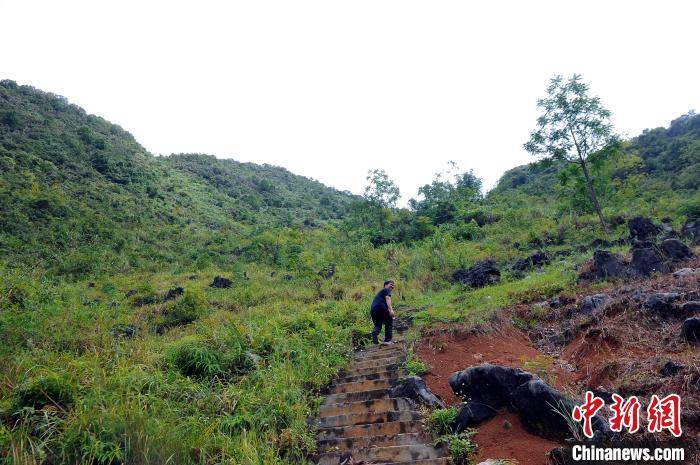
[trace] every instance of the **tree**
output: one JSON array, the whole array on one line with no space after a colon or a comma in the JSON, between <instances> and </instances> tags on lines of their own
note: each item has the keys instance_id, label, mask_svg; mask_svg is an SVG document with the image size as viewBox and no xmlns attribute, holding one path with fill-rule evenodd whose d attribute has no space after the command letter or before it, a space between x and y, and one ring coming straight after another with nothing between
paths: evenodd
<instances>
[{"instance_id":1,"label":"tree","mask_svg":"<svg viewBox=\"0 0 700 465\"><path fill-rule=\"evenodd\" d=\"M384 170L374 169L368 172L366 179L369 183L365 189L364 194L364 198L368 201L383 208L394 208L400 196L400 191L398 187L388 176Z\"/></svg>"},{"instance_id":2,"label":"tree","mask_svg":"<svg viewBox=\"0 0 700 465\"><path fill-rule=\"evenodd\" d=\"M440 172L436 174L432 182L419 188L418 193L422 198L421 200L411 199L408 204L417 214L430 217L435 225L439 225L453 221L460 211L468 207L482 199L482 181L471 171L460 173L457 164L449 161L449 169L445 172Z\"/></svg>"},{"instance_id":3,"label":"tree","mask_svg":"<svg viewBox=\"0 0 700 465\"><path fill-rule=\"evenodd\" d=\"M566 81L562 76L555 76L550 81L546 97L538 100L537 105L544 112L537 120L537 127L531 134L530 139L523 147L534 155L553 160L561 160L579 165L583 173L590 198L594 206L603 229L607 232L607 228L589 170L588 161L590 155L604 148L616 139L612 131L612 126L609 120L610 112L602 106L599 98L588 96L588 85L582 82L580 75L575 74Z\"/></svg>"}]
</instances>

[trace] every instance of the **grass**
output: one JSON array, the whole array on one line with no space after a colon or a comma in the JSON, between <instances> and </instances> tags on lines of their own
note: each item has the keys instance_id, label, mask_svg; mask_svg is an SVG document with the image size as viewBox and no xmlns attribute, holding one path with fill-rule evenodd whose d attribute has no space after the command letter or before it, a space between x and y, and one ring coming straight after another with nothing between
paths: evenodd
<instances>
[{"instance_id":1,"label":"grass","mask_svg":"<svg viewBox=\"0 0 700 465\"><path fill-rule=\"evenodd\" d=\"M500 310L516 303L540 301L575 287L576 268L587 257L576 253L519 277L503 269L502 282L479 290L448 283L453 269L471 265L474 261L492 256L502 265L527 253L512 250L508 234L524 242L549 227L549 220L528 222L529 233L505 218L478 242L458 241L440 232L418 244L375 247L363 241L342 241L332 227L310 231L303 238L292 230L268 239L264 247L280 242L305 245L278 263L241 261L229 268L176 266L155 273L136 269L73 280L48 275L40 270L22 270L0 265L0 338L7 343L0 345L0 457L5 464L38 464L49 460L57 464L167 463L172 464L304 464L315 449L314 431L306 420L317 412L321 389L347 364L353 345L369 342L368 304L386 277L397 279L396 305L398 309L416 308L410 339L418 338L421 329L438 323L483 324ZM442 433L456 456L469 456L473 444L468 434ZM217 274L233 280L231 288L215 289L208 286ZM427 368L417 359L408 359L407 372L420 375ZM179 286L185 290L181 296L165 301L166 292ZM328 280L319 275L318 270L334 270ZM579 242L587 240L586 232L575 231Z\"/></svg>"},{"instance_id":2,"label":"grass","mask_svg":"<svg viewBox=\"0 0 700 465\"><path fill-rule=\"evenodd\" d=\"M0 367L0 382L3 453L5 463L37 463L50 456L56 463L169 463L302 464L315 449L314 433L307 422L319 406L319 391L347 362L353 345L369 342L368 304L385 277L396 277L400 286L394 298L399 309L418 307L412 337L417 337L421 328L439 322L479 323L515 301L543 299L573 285L573 261L557 262L522 279L504 274L501 284L473 290L449 284L430 269L438 265L450 269L497 252L490 240L476 243L432 240L415 247L368 248L361 245L329 244L324 236L311 234L294 271L268 265L248 263L232 268L114 274L76 282L0 267L0 300L9 310L0 314L0 336L9 343L0 348L7 362ZM68 407L50 408L38 402L30 409L16 409L18 386L29 386L49 374L65 381L72 396ZM234 280L230 289L215 289L208 286L217 274ZM417 359L407 361L407 372L420 375L428 368ZM332 278L323 279L308 269L335 269ZM177 286L185 290L181 296L165 301L164 294ZM454 438L455 447L467 450L467 438Z\"/></svg>"},{"instance_id":3,"label":"grass","mask_svg":"<svg viewBox=\"0 0 700 465\"><path fill-rule=\"evenodd\" d=\"M524 278L518 280L507 277L497 284L482 288L467 291L460 286L454 286L435 292L428 292L418 300L418 305L423 309L415 315L416 321L423 326L429 326L436 323L445 323L458 322L470 325L476 325L484 323L499 310L520 302L535 302L552 297L563 291L573 288L576 275L572 264L555 264L550 265L540 272L531 273Z\"/></svg>"},{"instance_id":4,"label":"grass","mask_svg":"<svg viewBox=\"0 0 700 465\"><path fill-rule=\"evenodd\" d=\"M444 445L449 449L452 460L456 465L466 465L472 463L471 459L476 452L477 446L472 437L478 432L474 429L468 429L461 431L456 431L453 427L459 413L459 409L455 407L446 408L434 410L428 417L427 422L428 430L436 436L435 446Z\"/></svg>"},{"instance_id":5,"label":"grass","mask_svg":"<svg viewBox=\"0 0 700 465\"><path fill-rule=\"evenodd\" d=\"M147 275L110 277L99 283L57 283L53 286L34 285L43 292L24 301L32 310L17 307L1 315L0 332L15 344L3 347L6 362L0 369L0 391L2 395L2 456L6 463L38 463L49 456L61 463L247 463L251 464L302 463L316 445L306 421L318 407L317 392L348 360L353 332L366 331L365 302L314 299L305 286L284 281L280 276L272 287L269 269L250 270L251 282L222 290L208 288L211 279L220 269L191 280L188 275ZM185 295L173 302L136 305L125 295L141 282L149 282L154 290L185 285ZM110 329L119 323L137 328L136 337L127 338L110 335ZM164 314L182 316L176 325L158 326Z\"/></svg>"}]
</instances>

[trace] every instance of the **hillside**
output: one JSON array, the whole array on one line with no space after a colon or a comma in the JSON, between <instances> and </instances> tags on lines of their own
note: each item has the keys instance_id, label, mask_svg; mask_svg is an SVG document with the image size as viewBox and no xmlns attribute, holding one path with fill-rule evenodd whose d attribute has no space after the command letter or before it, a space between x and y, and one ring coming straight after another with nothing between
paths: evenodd
<instances>
[{"instance_id":1,"label":"hillside","mask_svg":"<svg viewBox=\"0 0 700 465\"><path fill-rule=\"evenodd\" d=\"M620 179L628 178L632 173L643 175L638 181L648 187L657 189L697 191L700 186L700 115L691 112L672 121L669 126L646 130L623 145L621 152L609 162L611 166L605 167L612 170L611 176ZM494 194L513 189L532 195L547 195L555 192L559 179L559 175L566 169L564 164L531 163L513 168L505 172L493 190ZM602 171L604 167L598 166L598 172Z\"/></svg>"},{"instance_id":2,"label":"hillside","mask_svg":"<svg viewBox=\"0 0 700 465\"><path fill-rule=\"evenodd\" d=\"M339 459L339 447L376 440L362 436L355 443L333 433L333 444L319 439L315 426L362 420L367 404L340 401L351 397L384 395L376 390L410 374L423 374L430 388L444 397L448 408L432 410L427 422L446 443L432 464L445 464L447 451L466 460L508 453L525 465L543 465L544 454L568 440L569 427L558 424L553 438L540 437L511 411L464 433L450 431L461 402L446 381L453 372L488 362L526 370L574 398L602 381L607 389L646 397L658 386L677 387L688 400L688 442L700 432L699 357L680 335L685 313L663 319L648 310L646 300L675 294L662 312L694 308L699 280L700 201L697 174L700 118L691 114L592 157L592 168L611 232L603 233L582 189L580 176L567 167L539 163L510 170L493 191L483 196L480 180L470 171L423 186L410 211L355 197L277 168L187 153L154 158L128 132L53 95L4 80L0 84L0 341L0 463L31 465L204 464L287 465L308 463L321 451L328 460ZM370 342L369 304L386 278L396 279L395 303L406 344L387 359L362 351ZM420 431L400 446L404 460L417 451L433 454L421 421L399 426L392 418L422 418L426 411L395 409L371 414L374 422ZM658 373L662 358L672 358L688 368L670 382ZM618 276L605 275L597 267L593 256L610 258ZM583 350L590 347L605 349L603 358ZM634 374L634 379L615 379L622 372ZM336 400L322 407L324 393ZM687 267L677 278L670 272Z\"/></svg>"},{"instance_id":3,"label":"hillside","mask_svg":"<svg viewBox=\"0 0 700 465\"><path fill-rule=\"evenodd\" d=\"M220 249L234 250L247 244L245 235L255 227L312 226L326 220L342 218L353 200L351 196L280 168L218 159L203 155L152 156L126 131L67 102L64 98L10 81L1 81L0 89L0 254L12 261L54 269L61 274L81 275L95 271L142 266L146 263L188 263L226 260ZM225 244L216 236L227 230ZM212 240L218 250L210 254Z\"/></svg>"}]
</instances>

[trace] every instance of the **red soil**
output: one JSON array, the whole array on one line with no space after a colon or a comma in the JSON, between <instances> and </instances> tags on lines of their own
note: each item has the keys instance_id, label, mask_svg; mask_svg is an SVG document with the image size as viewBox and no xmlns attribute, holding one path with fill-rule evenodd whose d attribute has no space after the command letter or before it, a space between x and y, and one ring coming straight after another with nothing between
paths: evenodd
<instances>
[{"instance_id":1,"label":"red soil","mask_svg":"<svg viewBox=\"0 0 700 465\"><path fill-rule=\"evenodd\" d=\"M430 389L444 400L449 405L457 405L462 401L453 394L447 380L451 374L472 365L483 363L489 363L521 368L524 362L534 359L541 354L522 332L511 328L489 334L481 334L439 331L433 332L423 338L417 348L417 356L431 367L431 371L423 376ZM546 465L546 453L560 444L529 434L524 428L517 414L504 412L494 418L480 425L475 440L478 445L477 462L490 458L515 459L519 465ZM557 368L557 380L566 378L566 373ZM511 424L509 429L503 428L506 421Z\"/></svg>"},{"instance_id":2,"label":"red soil","mask_svg":"<svg viewBox=\"0 0 700 465\"><path fill-rule=\"evenodd\" d=\"M494 331L488 334L468 333L456 331L436 330L423 337L417 349L418 357L430 366L432 371L423 376L433 392L440 396L449 405L457 405L462 401L454 395L448 383L448 379L451 374L476 364L489 363L518 368L522 368L525 363L535 360L542 355L525 334L513 328ZM572 375L558 366L554 366L552 371L556 380L553 384L560 389L569 383Z\"/></svg>"},{"instance_id":3,"label":"red soil","mask_svg":"<svg viewBox=\"0 0 700 465\"><path fill-rule=\"evenodd\" d=\"M541 313L531 313L533 308L525 303L503 311L501 323L482 333L447 327L437 328L424 335L416 348L417 355L430 366L430 372L423 376L430 389L450 405L458 405L461 401L452 392L447 380L451 374L477 364L489 363L519 368L535 372L557 388L575 397L591 387L644 396L678 393L683 397L685 439L700 438L700 351L690 349L679 338L682 319L659 320L650 317L643 307L644 296L654 292L697 292L700 287L700 276L679 279L668 275L598 291L606 292L616 301L599 319L576 315L576 301L592 291L587 291L557 310L549 310L546 318L540 319ZM545 465L547 452L560 444L530 434L524 429L517 414L504 412L480 425L475 440L479 444L476 462L490 458L514 459L521 465ZM658 369L670 358L687 366L680 376L661 378ZM573 328L576 332L573 340L564 347L553 346L547 342L546 334L560 334ZM539 319L538 326L527 334L508 323L511 314L525 321ZM692 456L697 460L699 447L694 443ZM700 258L689 263L694 267L700 266ZM512 427L506 429L503 425L506 419Z\"/></svg>"},{"instance_id":4,"label":"red soil","mask_svg":"<svg viewBox=\"0 0 700 465\"><path fill-rule=\"evenodd\" d=\"M504 412L480 425L474 439L478 446L475 463L490 459L507 459L514 460L519 465L547 465L547 453L552 449L560 446L560 444L529 434L524 428L519 417L516 413ZM503 427L506 422L510 424L509 428Z\"/></svg>"}]
</instances>

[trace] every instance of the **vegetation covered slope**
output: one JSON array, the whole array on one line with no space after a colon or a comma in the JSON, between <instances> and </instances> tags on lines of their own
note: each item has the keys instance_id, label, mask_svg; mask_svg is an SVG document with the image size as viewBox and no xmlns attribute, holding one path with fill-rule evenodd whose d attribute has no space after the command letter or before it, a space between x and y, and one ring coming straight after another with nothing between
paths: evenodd
<instances>
[{"instance_id":1,"label":"vegetation covered slope","mask_svg":"<svg viewBox=\"0 0 700 465\"><path fill-rule=\"evenodd\" d=\"M212 260L225 263L237 248L245 244L245 236L254 227L313 225L317 221L343 217L353 197L281 168L248 164L201 155L178 155L155 158L136 142L128 132L69 103L63 98L9 81L0 84L0 253L17 261L54 269L60 274L82 275L95 271L141 267L148 263L204 264Z\"/></svg>"},{"instance_id":2,"label":"vegetation covered slope","mask_svg":"<svg viewBox=\"0 0 700 465\"><path fill-rule=\"evenodd\" d=\"M504 185L485 196L472 173L461 173L454 181L442 177L423 187L411 210L392 208L392 204L354 198L275 168L231 162L201 155L150 156L128 133L49 94L3 80L0 90L0 359L0 456L8 464L155 464L302 464L314 451L314 434L306 420L318 409L318 392L347 361L352 346L368 342L367 308L380 283L389 276L397 280L396 304L415 308L416 327L441 322L480 323L508 304L551 297L576 286L577 268L589 257L593 244L626 236L625 219L642 213L657 219L668 216L676 229L694 213L697 186L664 184L664 162L654 172L644 168L644 153L635 139L599 156L593 166L605 213L614 229L604 237L574 171L557 170L546 185L555 196ZM695 130L658 136L656 158L673 152L675 179L692 167L699 138ZM491 258L502 271L500 282L476 290L451 281L452 271ZM549 252L552 261L538 269L514 270L511 263L538 250ZM211 287L216 275L231 279L230 288Z\"/></svg>"},{"instance_id":3,"label":"vegetation covered slope","mask_svg":"<svg viewBox=\"0 0 700 465\"><path fill-rule=\"evenodd\" d=\"M633 171L645 176L639 180L647 183L647 187L670 190L677 189L694 191L700 188L700 115L691 112L672 121L668 128L647 129L640 135L627 142L622 149L623 159L626 163L621 163L613 169L613 176L619 179L627 178ZM566 163L532 163L513 168L505 172L494 189L494 193L502 192L511 189L517 189L530 195L540 194L545 195L553 193L559 183L560 174L565 171Z\"/></svg>"}]
</instances>

